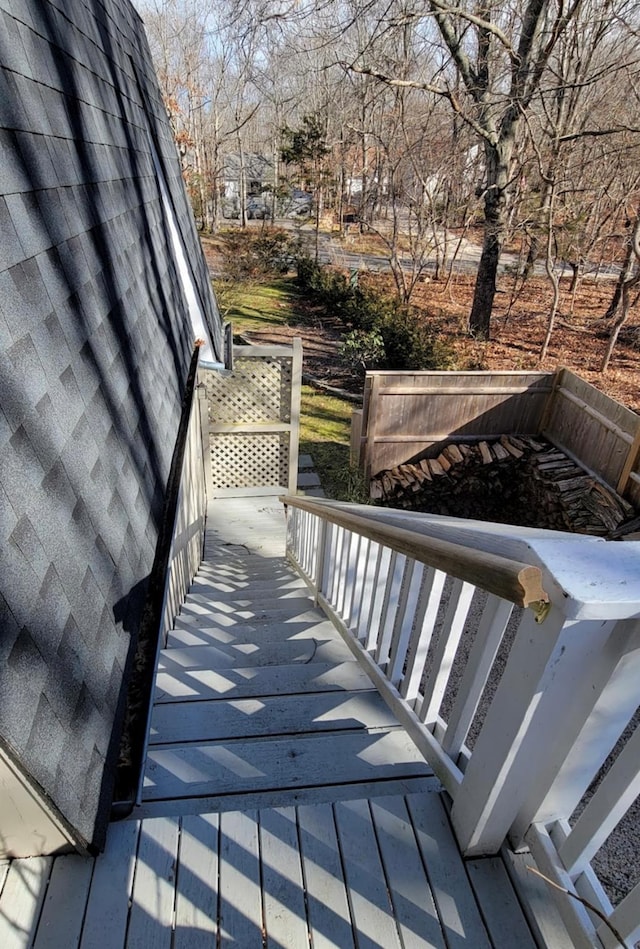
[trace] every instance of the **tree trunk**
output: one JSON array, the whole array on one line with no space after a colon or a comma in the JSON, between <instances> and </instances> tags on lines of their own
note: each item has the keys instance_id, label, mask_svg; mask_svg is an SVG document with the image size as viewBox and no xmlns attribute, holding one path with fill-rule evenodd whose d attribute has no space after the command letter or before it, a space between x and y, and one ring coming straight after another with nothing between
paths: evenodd
<instances>
[{"instance_id":1,"label":"tree trunk","mask_svg":"<svg viewBox=\"0 0 640 949\"><path fill-rule=\"evenodd\" d=\"M490 322L496 287L498 265L506 228L506 188L508 183L515 128L514 124L511 134L502 136L501 140L496 144L485 142L485 156L487 167L487 180L484 204L484 235L482 252L477 275L472 308L469 320L469 331L475 338L486 340L490 339Z\"/></svg>"},{"instance_id":2,"label":"tree trunk","mask_svg":"<svg viewBox=\"0 0 640 949\"><path fill-rule=\"evenodd\" d=\"M640 269L637 269L640 261L640 213L635 219L631 236L628 242L627 254L623 270L624 278L618 283L619 291L619 303L616 308L620 307L620 312L613 324L608 345L600 370L603 372L607 370L620 330L628 318L631 302L630 293L640 282ZM608 315L613 303L609 307ZM612 312L615 317L616 310Z\"/></svg>"},{"instance_id":3,"label":"tree trunk","mask_svg":"<svg viewBox=\"0 0 640 949\"><path fill-rule=\"evenodd\" d=\"M501 246L498 228L490 227L485 220L485 232L482 252L475 285L473 303L469 321L469 332L477 339L488 340L490 336L490 321L496 288L496 282L497 270Z\"/></svg>"},{"instance_id":4,"label":"tree trunk","mask_svg":"<svg viewBox=\"0 0 640 949\"><path fill-rule=\"evenodd\" d=\"M615 316L621 301L623 288L626 282L630 279L633 269L634 258L633 239L631 235L626 239L625 257L624 262L621 268L612 299L604 316L604 320L612 320ZM631 228L631 222L628 222L628 228Z\"/></svg>"},{"instance_id":5,"label":"tree trunk","mask_svg":"<svg viewBox=\"0 0 640 949\"><path fill-rule=\"evenodd\" d=\"M559 280L555 268L555 261L552 254L553 244L553 222L555 187L555 182L550 185L549 200L547 206L547 234L545 264L545 270L553 289L553 297L552 304L548 319L547 329L539 358L541 362L546 358L560 301L560 289Z\"/></svg>"}]
</instances>

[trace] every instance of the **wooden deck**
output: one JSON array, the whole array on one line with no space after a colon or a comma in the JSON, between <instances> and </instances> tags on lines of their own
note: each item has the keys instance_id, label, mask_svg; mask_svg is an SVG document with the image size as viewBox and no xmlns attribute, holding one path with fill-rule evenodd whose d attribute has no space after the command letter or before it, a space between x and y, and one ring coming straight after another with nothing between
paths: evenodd
<instances>
[{"instance_id":1,"label":"wooden deck","mask_svg":"<svg viewBox=\"0 0 640 949\"><path fill-rule=\"evenodd\" d=\"M95 860L74 856L30 858L0 865L0 945L4 947L108 949L213 947L312 949L409 949L415 947L527 949L536 945L501 859L462 861L451 832L445 802L436 779L335 630L308 598L306 588L284 563L284 513L276 502L263 499L223 500L211 509L204 563L159 663L146 768L140 802L129 820L111 826L105 853Z\"/></svg>"}]
</instances>

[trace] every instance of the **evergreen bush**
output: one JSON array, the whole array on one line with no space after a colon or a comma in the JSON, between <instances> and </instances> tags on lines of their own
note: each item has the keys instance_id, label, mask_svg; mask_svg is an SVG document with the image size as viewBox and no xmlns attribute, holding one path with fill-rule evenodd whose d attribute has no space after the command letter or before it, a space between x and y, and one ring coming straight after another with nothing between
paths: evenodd
<instances>
[{"instance_id":1,"label":"evergreen bush","mask_svg":"<svg viewBox=\"0 0 640 949\"><path fill-rule=\"evenodd\" d=\"M436 332L417 319L414 311L394 298L383 295L372 288L362 288L349 282L345 275L322 266L304 255L298 259L297 270L298 283L315 304L322 308L327 316L337 317L347 330L340 352L340 358L349 366L362 374L370 368L430 370L446 370L456 368L453 348L439 337Z\"/></svg>"}]
</instances>

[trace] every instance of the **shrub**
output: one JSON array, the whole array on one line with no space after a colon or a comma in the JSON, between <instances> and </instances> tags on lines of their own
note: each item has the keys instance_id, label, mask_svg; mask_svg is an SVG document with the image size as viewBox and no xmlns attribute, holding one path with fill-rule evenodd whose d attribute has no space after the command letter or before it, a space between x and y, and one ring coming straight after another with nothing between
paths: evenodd
<instances>
[{"instance_id":1,"label":"shrub","mask_svg":"<svg viewBox=\"0 0 640 949\"><path fill-rule=\"evenodd\" d=\"M376 368L384 361L385 353L383 338L378 330L363 331L359 330L354 330L345 335L339 350L339 357L344 364L353 369L359 374L364 376L366 370Z\"/></svg>"},{"instance_id":2,"label":"shrub","mask_svg":"<svg viewBox=\"0 0 640 949\"><path fill-rule=\"evenodd\" d=\"M351 283L343 274L322 266L308 257L299 257L298 262L298 281L301 287L328 316L339 319L344 326L350 330L345 337L340 352L341 360L361 374L369 368L446 370L456 367L453 348L439 338L436 332L419 321L412 310L395 299L384 295L371 288L362 288Z\"/></svg>"},{"instance_id":3,"label":"shrub","mask_svg":"<svg viewBox=\"0 0 640 949\"><path fill-rule=\"evenodd\" d=\"M222 252L225 263L225 275L235 280L250 279L258 279L284 273L296 265L300 249L299 239L281 228L264 227L256 231L230 230L222 233Z\"/></svg>"},{"instance_id":4,"label":"shrub","mask_svg":"<svg viewBox=\"0 0 640 949\"><path fill-rule=\"evenodd\" d=\"M418 322L410 310L399 310L381 323L379 329L384 343L385 357L381 368L407 370L450 370L455 368L455 354L453 348L422 323Z\"/></svg>"}]
</instances>

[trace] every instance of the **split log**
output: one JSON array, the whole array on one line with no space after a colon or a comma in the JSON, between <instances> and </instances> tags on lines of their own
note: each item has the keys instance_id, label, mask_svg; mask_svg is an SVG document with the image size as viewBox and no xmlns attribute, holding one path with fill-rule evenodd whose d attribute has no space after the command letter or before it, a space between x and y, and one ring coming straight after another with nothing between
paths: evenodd
<instances>
[{"instance_id":1,"label":"split log","mask_svg":"<svg viewBox=\"0 0 640 949\"><path fill-rule=\"evenodd\" d=\"M486 441L482 441L478 443L478 447L481 454L482 458L484 464L491 464L494 459L492 454Z\"/></svg>"},{"instance_id":2,"label":"split log","mask_svg":"<svg viewBox=\"0 0 640 949\"><path fill-rule=\"evenodd\" d=\"M500 443L507 451L511 455L515 458L518 459L522 458L524 454L524 450L517 447L514 443L513 439L510 439L503 435L500 439Z\"/></svg>"},{"instance_id":3,"label":"split log","mask_svg":"<svg viewBox=\"0 0 640 949\"><path fill-rule=\"evenodd\" d=\"M454 465L462 463L464 459L461 449L455 444L451 444L444 449L442 454Z\"/></svg>"},{"instance_id":4,"label":"split log","mask_svg":"<svg viewBox=\"0 0 640 949\"><path fill-rule=\"evenodd\" d=\"M498 441L492 445L492 450L495 456L497 461L501 461L509 458L510 456L508 451Z\"/></svg>"}]
</instances>

